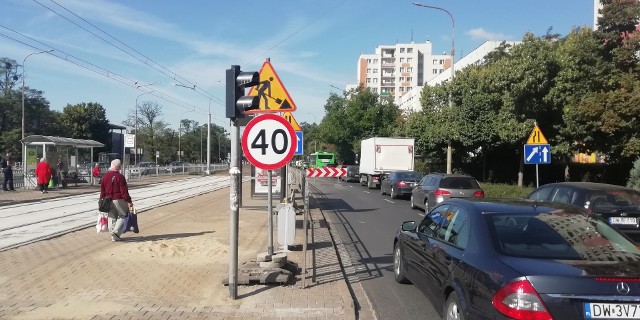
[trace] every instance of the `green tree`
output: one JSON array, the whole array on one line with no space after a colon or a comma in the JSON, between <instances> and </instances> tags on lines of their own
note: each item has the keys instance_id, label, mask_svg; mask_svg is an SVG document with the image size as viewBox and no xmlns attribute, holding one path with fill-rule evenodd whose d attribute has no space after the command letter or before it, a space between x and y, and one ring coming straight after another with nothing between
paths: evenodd
<instances>
[{"instance_id":1,"label":"green tree","mask_svg":"<svg viewBox=\"0 0 640 320\"><path fill-rule=\"evenodd\" d=\"M639 158L634 162L632 170L630 171L629 178L627 183L627 187L632 188L638 190L640 190L640 158Z\"/></svg>"},{"instance_id":2,"label":"green tree","mask_svg":"<svg viewBox=\"0 0 640 320\"><path fill-rule=\"evenodd\" d=\"M598 27L596 34L603 46L602 53L605 59L614 63L617 70L625 73L628 72L638 73L638 64L640 57L637 53L640 51L640 32L636 29L640 22L640 2L633 0L600 0L604 7L600 10L601 15L598 19Z\"/></svg>"},{"instance_id":3,"label":"green tree","mask_svg":"<svg viewBox=\"0 0 640 320\"><path fill-rule=\"evenodd\" d=\"M386 100L381 100L379 95L361 87L341 96L331 93L325 105L325 116L319 127L319 136L321 140L331 145L339 161L350 163L355 162L355 153L359 153L360 141L365 138L380 136L392 136L400 120L400 112L397 106Z\"/></svg>"},{"instance_id":4,"label":"green tree","mask_svg":"<svg viewBox=\"0 0 640 320\"><path fill-rule=\"evenodd\" d=\"M103 106L98 103L93 102L87 103L82 103L65 106L60 116L60 124L64 131L66 137L81 139L88 139L93 140L107 144L110 140L109 133L109 122L106 117L106 112Z\"/></svg>"}]
</instances>

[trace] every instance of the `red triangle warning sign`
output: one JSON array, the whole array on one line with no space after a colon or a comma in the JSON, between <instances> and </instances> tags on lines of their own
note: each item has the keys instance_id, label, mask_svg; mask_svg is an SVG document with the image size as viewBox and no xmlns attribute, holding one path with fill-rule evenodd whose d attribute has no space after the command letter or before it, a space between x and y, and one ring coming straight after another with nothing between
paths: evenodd
<instances>
[{"instance_id":1,"label":"red triangle warning sign","mask_svg":"<svg viewBox=\"0 0 640 320\"><path fill-rule=\"evenodd\" d=\"M260 113L283 112L288 112L297 110L295 104L289 95L286 89L269 61L265 61L259 73L260 77L260 83L250 89L248 96L259 96L259 109L245 111L245 113Z\"/></svg>"}]
</instances>

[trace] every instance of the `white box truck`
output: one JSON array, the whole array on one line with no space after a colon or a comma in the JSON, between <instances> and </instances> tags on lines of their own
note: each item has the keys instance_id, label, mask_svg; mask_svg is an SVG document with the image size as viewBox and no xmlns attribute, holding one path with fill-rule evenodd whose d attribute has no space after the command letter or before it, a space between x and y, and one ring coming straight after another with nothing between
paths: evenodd
<instances>
[{"instance_id":1,"label":"white box truck","mask_svg":"<svg viewBox=\"0 0 640 320\"><path fill-rule=\"evenodd\" d=\"M406 138L372 137L361 141L359 175L360 173L360 184L365 185L369 188L380 188L380 175L391 171L408 170L414 170L414 139Z\"/></svg>"}]
</instances>

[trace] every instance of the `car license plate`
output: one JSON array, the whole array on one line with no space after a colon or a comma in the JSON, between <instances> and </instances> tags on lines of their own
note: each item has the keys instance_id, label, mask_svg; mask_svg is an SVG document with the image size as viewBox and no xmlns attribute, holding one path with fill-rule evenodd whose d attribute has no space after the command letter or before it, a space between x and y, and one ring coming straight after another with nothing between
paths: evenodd
<instances>
[{"instance_id":1,"label":"car license plate","mask_svg":"<svg viewBox=\"0 0 640 320\"><path fill-rule=\"evenodd\" d=\"M602 318L609 319L640 319L640 304L627 304L605 303L584 303L585 314L585 318L590 319L598 319Z\"/></svg>"},{"instance_id":2,"label":"car license plate","mask_svg":"<svg viewBox=\"0 0 640 320\"><path fill-rule=\"evenodd\" d=\"M631 225L637 225L637 218L633 217L610 217L609 220L611 224Z\"/></svg>"}]
</instances>

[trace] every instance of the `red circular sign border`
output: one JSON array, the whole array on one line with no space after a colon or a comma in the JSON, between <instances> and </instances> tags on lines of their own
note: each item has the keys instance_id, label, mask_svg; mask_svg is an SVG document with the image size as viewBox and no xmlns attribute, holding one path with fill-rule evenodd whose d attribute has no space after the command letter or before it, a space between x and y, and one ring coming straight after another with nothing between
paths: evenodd
<instances>
[{"instance_id":1,"label":"red circular sign border","mask_svg":"<svg viewBox=\"0 0 640 320\"><path fill-rule=\"evenodd\" d=\"M265 170L274 170L282 167L294 157L297 144L297 137L293 128L289 122L279 115L267 113L253 118L247 125L244 130L242 140L242 147L244 155L250 163L259 168ZM291 137L291 147L289 152L283 160L271 165L264 164L256 160L251 154L248 149L248 144L247 142L249 133L254 126L263 120L274 120L279 122L285 126Z\"/></svg>"}]
</instances>

